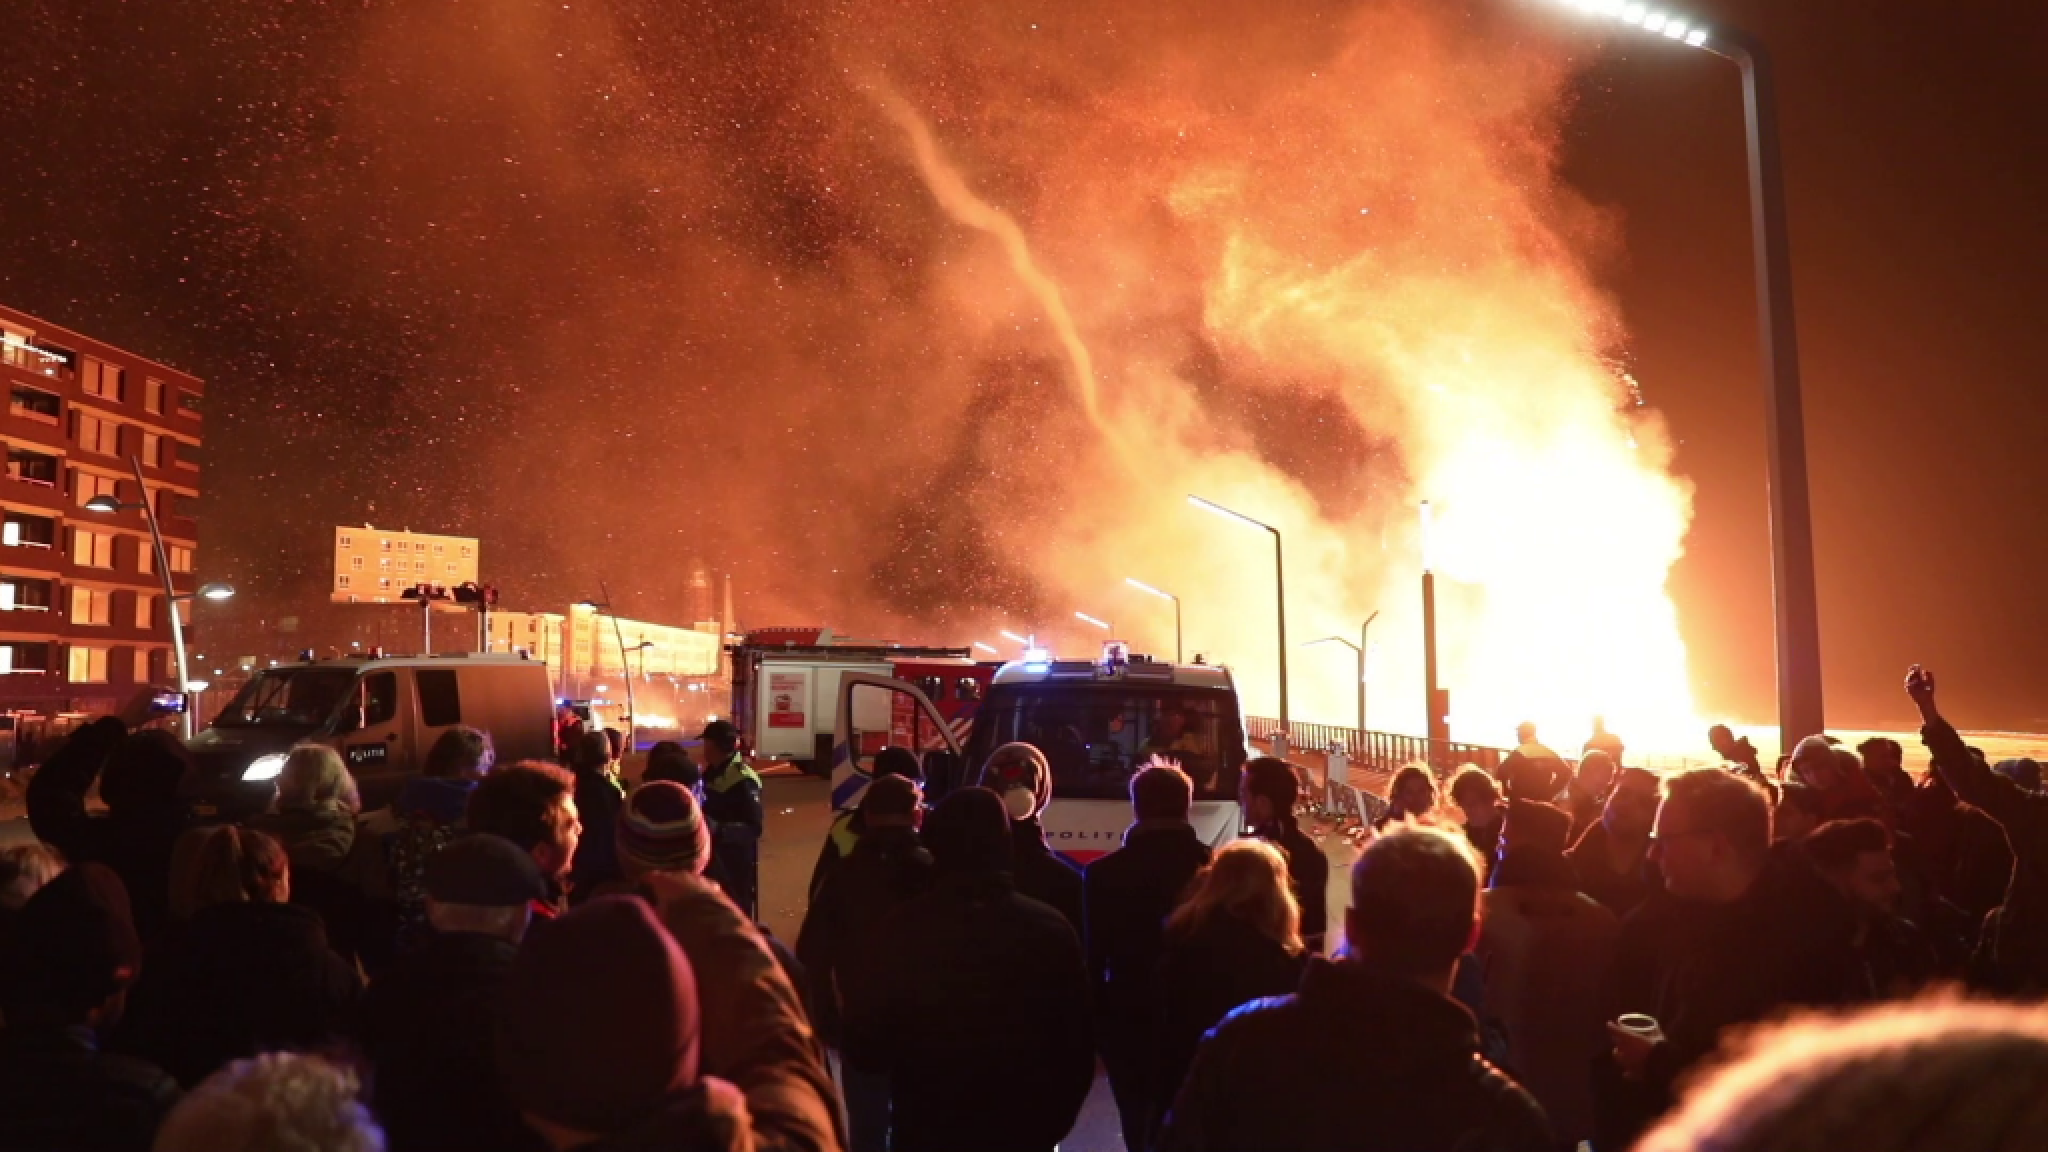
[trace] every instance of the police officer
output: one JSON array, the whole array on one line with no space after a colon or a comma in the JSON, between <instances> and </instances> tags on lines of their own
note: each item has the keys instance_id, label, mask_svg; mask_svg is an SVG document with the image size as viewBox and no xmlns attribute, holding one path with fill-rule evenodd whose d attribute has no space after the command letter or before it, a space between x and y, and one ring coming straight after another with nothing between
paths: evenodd
<instances>
[{"instance_id":1,"label":"police officer","mask_svg":"<svg viewBox=\"0 0 2048 1152\"><path fill-rule=\"evenodd\" d=\"M740 753L738 729L728 721L715 720L706 725L700 736L699 756L703 767L703 815L711 822L714 852L726 893L750 920L758 919L758 850L764 822L761 778Z\"/></svg>"}]
</instances>

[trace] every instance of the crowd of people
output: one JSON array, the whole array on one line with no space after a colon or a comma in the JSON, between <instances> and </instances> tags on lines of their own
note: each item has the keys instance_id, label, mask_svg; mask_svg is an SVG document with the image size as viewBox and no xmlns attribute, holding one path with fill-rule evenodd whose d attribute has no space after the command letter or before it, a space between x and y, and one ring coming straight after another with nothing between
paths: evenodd
<instances>
[{"instance_id":1,"label":"crowd of people","mask_svg":"<svg viewBox=\"0 0 2048 1152\"><path fill-rule=\"evenodd\" d=\"M756 923L763 785L729 724L706 728L698 755L660 745L630 790L604 732L571 734L557 762L494 763L488 733L451 730L391 807L365 813L341 757L313 744L289 753L271 812L239 824L206 820L180 799L185 755L176 741L104 718L52 751L27 793L37 843L0 850L0 1150L707 1150L1049 1152L1069 1137L1099 1071L1106 1075L1128 1152L1281 1152L1332 1149L1668 1152L2048 1147L2048 800L2030 763L1988 764L1940 714L1931 673L1908 674L1933 769L1915 780L1895 742L1806 739L1772 772L1724 728L1708 736L1724 765L1660 776L1635 765L1603 725L1574 762L1526 732L1496 770L1402 768L1351 870L1341 924L1328 923L1329 862L1300 817L1302 773L1283 759L1255 758L1240 773L1245 837L1212 849L1191 825L1192 781L1165 757L1134 773L1122 846L1080 868L1050 850L1041 817L1052 795L1047 758L1028 743L998 747L977 780L927 804L916 754L889 748L822 846L793 952Z\"/></svg>"}]
</instances>

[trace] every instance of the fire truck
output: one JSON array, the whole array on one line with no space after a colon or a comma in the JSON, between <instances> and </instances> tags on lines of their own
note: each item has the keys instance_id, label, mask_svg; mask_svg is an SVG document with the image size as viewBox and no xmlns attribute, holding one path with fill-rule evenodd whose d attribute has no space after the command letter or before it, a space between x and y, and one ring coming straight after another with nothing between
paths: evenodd
<instances>
[{"instance_id":1,"label":"fire truck","mask_svg":"<svg viewBox=\"0 0 2048 1152\"><path fill-rule=\"evenodd\" d=\"M866 727L886 716L896 728L902 707L924 717L924 730L943 731L943 746L925 751L926 799L935 804L952 789L974 783L979 767L998 746L1011 741L1030 742L1045 754L1052 770L1052 799L1040 819L1053 850L1082 865L1117 848L1131 820L1129 785L1132 775L1156 756L1179 763L1196 786L1191 821L1205 842L1218 847L1239 833L1238 781L1247 758L1245 724L1230 670L1206 663L1176 664L1130 653L1122 643L1110 643L1099 659L1057 659L1039 650L996 669L963 737L922 683L878 673L850 671L840 677L832 754L833 802L840 809L856 805L868 779L868 758L878 743Z\"/></svg>"},{"instance_id":2,"label":"fire truck","mask_svg":"<svg viewBox=\"0 0 2048 1152\"><path fill-rule=\"evenodd\" d=\"M844 676L855 673L909 683L934 707L929 715L919 710L909 696L864 695L854 700L862 756L871 756L887 743L927 752L963 742L998 665L974 661L971 648L918 647L837 637L828 627L759 629L748 633L743 642L730 646L732 718L750 755L767 760L785 760L817 775L829 770Z\"/></svg>"}]
</instances>

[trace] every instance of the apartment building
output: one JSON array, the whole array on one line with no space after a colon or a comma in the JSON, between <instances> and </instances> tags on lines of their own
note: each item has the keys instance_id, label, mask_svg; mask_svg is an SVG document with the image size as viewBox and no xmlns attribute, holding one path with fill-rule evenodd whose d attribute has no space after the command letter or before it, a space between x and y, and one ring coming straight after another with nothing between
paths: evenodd
<instances>
[{"instance_id":1,"label":"apartment building","mask_svg":"<svg viewBox=\"0 0 2048 1152\"><path fill-rule=\"evenodd\" d=\"M10 397L0 428L8 457L0 484L0 712L56 714L117 709L142 685L173 686L168 608L142 504L146 500L158 516L174 586L182 596L191 590L198 541L194 505L199 493L204 383L191 375L0 305L0 378ZM86 511L85 503L105 494L130 507L109 514Z\"/></svg>"},{"instance_id":2,"label":"apartment building","mask_svg":"<svg viewBox=\"0 0 2048 1152\"><path fill-rule=\"evenodd\" d=\"M383 529L365 524L359 527L339 526L334 529L334 557L331 601L339 603L385 603L401 601L406 590L422 584L434 584L449 588L479 580L479 541L475 538Z\"/></svg>"}]
</instances>

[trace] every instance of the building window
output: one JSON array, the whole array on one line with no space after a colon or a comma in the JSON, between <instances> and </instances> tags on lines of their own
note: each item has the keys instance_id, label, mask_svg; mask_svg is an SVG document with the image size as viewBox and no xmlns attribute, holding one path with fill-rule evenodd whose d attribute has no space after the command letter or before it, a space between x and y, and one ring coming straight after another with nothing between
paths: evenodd
<instances>
[{"instance_id":1,"label":"building window","mask_svg":"<svg viewBox=\"0 0 2048 1152\"><path fill-rule=\"evenodd\" d=\"M353 546L352 536L342 534L339 538L339 548L343 550L351 550Z\"/></svg>"},{"instance_id":2,"label":"building window","mask_svg":"<svg viewBox=\"0 0 2048 1152\"><path fill-rule=\"evenodd\" d=\"M457 568L456 564L451 562L445 564L445 568L446 574L452 576L456 574Z\"/></svg>"},{"instance_id":3,"label":"building window","mask_svg":"<svg viewBox=\"0 0 2048 1152\"><path fill-rule=\"evenodd\" d=\"M350 567L351 571L362 571L364 567L364 558L360 556L352 556L350 559Z\"/></svg>"},{"instance_id":4,"label":"building window","mask_svg":"<svg viewBox=\"0 0 2048 1152\"><path fill-rule=\"evenodd\" d=\"M151 651L146 648L135 648L133 652L133 682L137 684L145 684L151 681Z\"/></svg>"},{"instance_id":5,"label":"building window","mask_svg":"<svg viewBox=\"0 0 2048 1152\"><path fill-rule=\"evenodd\" d=\"M82 507L95 497L105 495L118 500L118 482L116 478L74 468L72 473L74 497L77 506Z\"/></svg>"},{"instance_id":6,"label":"building window","mask_svg":"<svg viewBox=\"0 0 2048 1152\"><path fill-rule=\"evenodd\" d=\"M108 649L74 645L68 651L68 679L74 683L103 683L107 681Z\"/></svg>"},{"instance_id":7,"label":"building window","mask_svg":"<svg viewBox=\"0 0 2048 1152\"><path fill-rule=\"evenodd\" d=\"M145 407L148 412L160 415L165 412L165 401L166 387L163 381L153 378L145 378Z\"/></svg>"},{"instance_id":8,"label":"building window","mask_svg":"<svg viewBox=\"0 0 2048 1152\"><path fill-rule=\"evenodd\" d=\"M53 548L56 538L56 525L54 519L15 512L6 512L4 522L0 522L0 544L9 547L22 546L44 548Z\"/></svg>"},{"instance_id":9,"label":"building window","mask_svg":"<svg viewBox=\"0 0 2048 1152\"><path fill-rule=\"evenodd\" d=\"M0 578L0 611L48 611L51 605L53 583L47 580L15 576Z\"/></svg>"},{"instance_id":10,"label":"building window","mask_svg":"<svg viewBox=\"0 0 2048 1152\"><path fill-rule=\"evenodd\" d=\"M0 673L19 673L42 674L50 671L51 645L45 642L30 643L15 642L0 644Z\"/></svg>"},{"instance_id":11,"label":"building window","mask_svg":"<svg viewBox=\"0 0 2048 1152\"><path fill-rule=\"evenodd\" d=\"M460 556L463 558L470 558L472 554L472 548L468 545L462 545L460 548Z\"/></svg>"},{"instance_id":12,"label":"building window","mask_svg":"<svg viewBox=\"0 0 2048 1152\"><path fill-rule=\"evenodd\" d=\"M190 392L180 391L178 395L179 414L196 418L200 416L202 407L201 397Z\"/></svg>"},{"instance_id":13,"label":"building window","mask_svg":"<svg viewBox=\"0 0 2048 1152\"><path fill-rule=\"evenodd\" d=\"M24 385L17 385L12 388L11 409L12 413L47 423L55 424L61 416L61 398L55 394Z\"/></svg>"},{"instance_id":14,"label":"building window","mask_svg":"<svg viewBox=\"0 0 2048 1152\"><path fill-rule=\"evenodd\" d=\"M141 444L140 455L142 464L152 467L163 467L162 436L145 430L141 435Z\"/></svg>"},{"instance_id":15,"label":"building window","mask_svg":"<svg viewBox=\"0 0 2048 1152\"><path fill-rule=\"evenodd\" d=\"M380 577L378 582L380 590L389 590L391 586L391 580L387 577Z\"/></svg>"},{"instance_id":16,"label":"building window","mask_svg":"<svg viewBox=\"0 0 2048 1152\"><path fill-rule=\"evenodd\" d=\"M351 575L346 573L337 574L337 587L341 589L349 589L351 586Z\"/></svg>"},{"instance_id":17,"label":"building window","mask_svg":"<svg viewBox=\"0 0 2048 1152\"><path fill-rule=\"evenodd\" d=\"M387 538L380 540L382 551L387 553L392 551L392 541Z\"/></svg>"},{"instance_id":18,"label":"building window","mask_svg":"<svg viewBox=\"0 0 2048 1152\"><path fill-rule=\"evenodd\" d=\"M81 450L107 455L119 455L119 424L86 411L80 410L74 413L77 425L76 440Z\"/></svg>"},{"instance_id":19,"label":"building window","mask_svg":"<svg viewBox=\"0 0 2048 1152\"><path fill-rule=\"evenodd\" d=\"M424 574L427 570L427 565L425 561L415 561L415 569L416 573Z\"/></svg>"},{"instance_id":20,"label":"building window","mask_svg":"<svg viewBox=\"0 0 2048 1152\"><path fill-rule=\"evenodd\" d=\"M144 574L155 574L155 560L153 547L138 538L136 542L137 564L137 572Z\"/></svg>"},{"instance_id":21,"label":"building window","mask_svg":"<svg viewBox=\"0 0 2048 1152\"><path fill-rule=\"evenodd\" d=\"M167 519L176 515L179 497L177 493L169 489L157 489L154 494L157 516L161 519Z\"/></svg>"},{"instance_id":22,"label":"building window","mask_svg":"<svg viewBox=\"0 0 2048 1152\"><path fill-rule=\"evenodd\" d=\"M147 593L137 592L135 599L134 626L139 629L150 630L155 627L154 604L156 598Z\"/></svg>"},{"instance_id":23,"label":"building window","mask_svg":"<svg viewBox=\"0 0 2048 1152\"><path fill-rule=\"evenodd\" d=\"M88 395L117 402L124 398L124 377L122 368L86 355L81 380L84 392Z\"/></svg>"},{"instance_id":24,"label":"building window","mask_svg":"<svg viewBox=\"0 0 2048 1152\"><path fill-rule=\"evenodd\" d=\"M379 562L380 570L389 570L392 564L390 557L380 557Z\"/></svg>"},{"instance_id":25,"label":"building window","mask_svg":"<svg viewBox=\"0 0 2048 1152\"><path fill-rule=\"evenodd\" d=\"M9 446L7 453L7 473L14 479L46 486L55 487L59 479L59 463L57 457Z\"/></svg>"},{"instance_id":26,"label":"building window","mask_svg":"<svg viewBox=\"0 0 2048 1152\"><path fill-rule=\"evenodd\" d=\"M113 566L112 554L114 537L109 534L93 532L85 529L73 528L72 562L82 567L109 568Z\"/></svg>"},{"instance_id":27,"label":"building window","mask_svg":"<svg viewBox=\"0 0 2048 1152\"><path fill-rule=\"evenodd\" d=\"M73 585L71 589L71 622L80 625L104 626L111 624L111 593L105 590Z\"/></svg>"},{"instance_id":28,"label":"building window","mask_svg":"<svg viewBox=\"0 0 2048 1152\"><path fill-rule=\"evenodd\" d=\"M437 555L442 555L445 551L445 545L437 542L433 546L433 552Z\"/></svg>"},{"instance_id":29,"label":"building window","mask_svg":"<svg viewBox=\"0 0 2048 1152\"><path fill-rule=\"evenodd\" d=\"M192 572L194 556L192 548L172 544L169 548L169 559L171 571L178 574L188 574Z\"/></svg>"}]
</instances>

